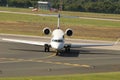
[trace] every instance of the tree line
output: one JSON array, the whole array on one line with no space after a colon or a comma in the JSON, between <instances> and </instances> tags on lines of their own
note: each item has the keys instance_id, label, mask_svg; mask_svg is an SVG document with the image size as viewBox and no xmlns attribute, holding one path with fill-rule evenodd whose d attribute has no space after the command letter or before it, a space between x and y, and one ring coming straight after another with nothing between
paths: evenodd
<instances>
[{"instance_id":1,"label":"tree line","mask_svg":"<svg viewBox=\"0 0 120 80\"><path fill-rule=\"evenodd\" d=\"M59 6L62 5L62 10L69 11L77 11L86 12L90 12L105 13L109 13L120 14L120 0L41 0L43 1L47 1L51 2L51 6L54 8L59 9ZM7 5L11 7L20 7L27 8L32 6L35 7L37 6L37 1L41 1L39 0L0 0L0 6L5 6Z\"/></svg>"}]
</instances>

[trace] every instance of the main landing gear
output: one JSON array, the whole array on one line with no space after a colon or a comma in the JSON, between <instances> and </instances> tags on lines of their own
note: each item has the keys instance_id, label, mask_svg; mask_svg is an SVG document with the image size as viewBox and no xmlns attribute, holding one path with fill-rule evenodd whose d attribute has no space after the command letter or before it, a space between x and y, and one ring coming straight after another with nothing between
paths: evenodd
<instances>
[{"instance_id":1,"label":"main landing gear","mask_svg":"<svg viewBox=\"0 0 120 80\"><path fill-rule=\"evenodd\" d=\"M45 44L44 49L45 52L50 52L50 46L47 44ZM68 46L66 47L65 48L65 53L69 53L70 51L70 47ZM57 50L56 52L56 56L57 56L61 55L61 51Z\"/></svg>"},{"instance_id":2,"label":"main landing gear","mask_svg":"<svg viewBox=\"0 0 120 80\"><path fill-rule=\"evenodd\" d=\"M65 53L69 53L70 51L70 47L65 47ZM56 56L60 56L62 51L57 50L56 52Z\"/></svg>"},{"instance_id":3,"label":"main landing gear","mask_svg":"<svg viewBox=\"0 0 120 80\"><path fill-rule=\"evenodd\" d=\"M50 46L46 44L45 45L44 51L46 52L50 52Z\"/></svg>"},{"instance_id":4,"label":"main landing gear","mask_svg":"<svg viewBox=\"0 0 120 80\"><path fill-rule=\"evenodd\" d=\"M65 47L65 51L66 53L70 52L70 47Z\"/></svg>"}]
</instances>

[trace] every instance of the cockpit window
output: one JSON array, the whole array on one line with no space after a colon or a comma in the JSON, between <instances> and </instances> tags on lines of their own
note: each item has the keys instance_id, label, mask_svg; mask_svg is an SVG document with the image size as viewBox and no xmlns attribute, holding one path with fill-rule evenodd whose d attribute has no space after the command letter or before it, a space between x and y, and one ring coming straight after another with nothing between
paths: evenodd
<instances>
[{"instance_id":1,"label":"cockpit window","mask_svg":"<svg viewBox=\"0 0 120 80\"><path fill-rule=\"evenodd\" d=\"M54 39L51 41L58 42L63 42L63 40L54 40Z\"/></svg>"}]
</instances>

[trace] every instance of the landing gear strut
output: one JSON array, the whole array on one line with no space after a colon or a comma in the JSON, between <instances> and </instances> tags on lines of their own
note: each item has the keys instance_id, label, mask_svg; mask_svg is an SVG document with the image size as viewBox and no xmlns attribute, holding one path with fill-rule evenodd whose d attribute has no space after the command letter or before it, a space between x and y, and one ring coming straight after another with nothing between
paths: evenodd
<instances>
[{"instance_id":1,"label":"landing gear strut","mask_svg":"<svg viewBox=\"0 0 120 80\"><path fill-rule=\"evenodd\" d=\"M61 55L60 54L60 51L57 50L56 55L57 56Z\"/></svg>"}]
</instances>

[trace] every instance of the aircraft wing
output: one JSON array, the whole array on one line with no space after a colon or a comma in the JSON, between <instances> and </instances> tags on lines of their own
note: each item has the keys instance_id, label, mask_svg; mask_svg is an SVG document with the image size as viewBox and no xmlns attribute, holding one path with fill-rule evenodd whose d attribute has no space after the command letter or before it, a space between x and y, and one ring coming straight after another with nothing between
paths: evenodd
<instances>
[{"instance_id":1,"label":"aircraft wing","mask_svg":"<svg viewBox=\"0 0 120 80\"><path fill-rule=\"evenodd\" d=\"M71 48L75 48L88 47L101 46L112 46L114 44L96 44L92 43L94 44L90 43L83 43L79 44L67 44L70 45Z\"/></svg>"},{"instance_id":2,"label":"aircraft wing","mask_svg":"<svg viewBox=\"0 0 120 80\"><path fill-rule=\"evenodd\" d=\"M14 39L2 38L2 40L7 41L20 43L29 44L33 45L44 46L46 44L50 44L46 42L31 41L29 40L22 40Z\"/></svg>"},{"instance_id":3,"label":"aircraft wing","mask_svg":"<svg viewBox=\"0 0 120 80\"><path fill-rule=\"evenodd\" d=\"M69 44L65 44L65 47L69 46L71 48L75 48L88 47L92 47L97 46L95 47L100 46L112 46L117 44L120 40L119 38L117 41L112 44L108 44L98 43L75 43Z\"/></svg>"}]
</instances>

